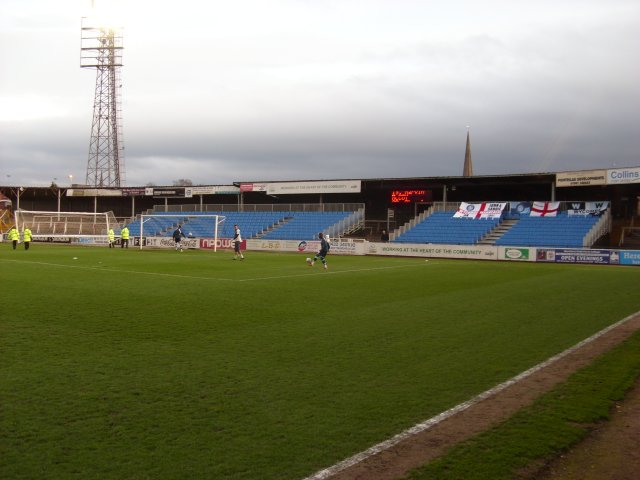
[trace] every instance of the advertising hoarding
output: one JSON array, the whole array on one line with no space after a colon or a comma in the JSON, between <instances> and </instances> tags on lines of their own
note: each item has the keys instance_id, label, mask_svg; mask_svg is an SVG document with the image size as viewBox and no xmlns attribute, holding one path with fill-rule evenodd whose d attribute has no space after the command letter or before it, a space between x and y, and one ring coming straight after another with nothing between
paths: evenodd
<instances>
[{"instance_id":1,"label":"advertising hoarding","mask_svg":"<svg viewBox=\"0 0 640 480\"><path fill-rule=\"evenodd\" d=\"M361 193L361 180L329 180L327 181L290 182L276 182L267 184L267 192L269 195L288 194L310 194L333 193Z\"/></svg>"},{"instance_id":2,"label":"advertising hoarding","mask_svg":"<svg viewBox=\"0 0 640 480\"><path fill-rule=\"evenodd\" d=\"M607 171L607 184L619 184L640 183L640 167L634 167L630 168L611 169Z\"/></svg>"},{"instance_id":3,"label":"advertising hoarding","mask_svg":"<svg viewBox=\"0 0 640 480\"><path fill-rule=\"evenodd\" d=\"M561 172L556 174L556 187L562 187L588 186L597 185L605 185L607 182L607 170L589 170L585 171Z\"/></svg>"},{"instance_id":4,"label":"advertising hoarding","mask_svg":"<svg viewBox=\"0 0 640 480\"><path fill-rule=\"evenodd\" d=\"M455 245L390 243L368 242L367 247L367 254L378 255L416 257L445 258L487 260L497 260L498 256L498 248L494 246L482 245Z\"/></svg>"}]
</instances>

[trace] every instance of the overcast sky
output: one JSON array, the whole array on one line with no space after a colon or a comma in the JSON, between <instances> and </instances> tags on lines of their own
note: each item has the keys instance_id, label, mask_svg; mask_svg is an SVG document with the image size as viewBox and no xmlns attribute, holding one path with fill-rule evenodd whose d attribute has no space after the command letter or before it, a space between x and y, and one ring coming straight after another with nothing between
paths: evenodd
<instances>
[{"instance_id":1,"label":"overcast sky","mask_svg":"<svg viewBox=\"0 0 640 480\"><path fill-rule=\"evenodd\" d=\"M470 129L475 175L543 172L640 165L640 2L636 0L439 0L111 0L111 10L124 29L124 66L121 70L125 185L170 185L175 179L188 178L196 184L227 184L233 181L462 175L467 125ZM0 0L0 184L40 186L52 183L85 182L96 77L95 70L79 68L80 19L90 13L91 0Z\"/></svg>"}]
</instances>

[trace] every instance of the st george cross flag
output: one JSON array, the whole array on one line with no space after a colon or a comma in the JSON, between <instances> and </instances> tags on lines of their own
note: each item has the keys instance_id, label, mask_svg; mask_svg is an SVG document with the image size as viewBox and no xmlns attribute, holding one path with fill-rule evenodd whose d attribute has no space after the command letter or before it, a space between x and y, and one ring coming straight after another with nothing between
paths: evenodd
<instances>
[{"instance_id":1,"label":"st george cross flag","mask_svg":"<svg viewBox=\"0 0 640 480\"><path fill-rule=\"evenodd\" d=\"M539 202L537 201L533 203L530 214L531 217L546 217L557 216L558 211L560 202Z\"/></svg>"}]
</instances>

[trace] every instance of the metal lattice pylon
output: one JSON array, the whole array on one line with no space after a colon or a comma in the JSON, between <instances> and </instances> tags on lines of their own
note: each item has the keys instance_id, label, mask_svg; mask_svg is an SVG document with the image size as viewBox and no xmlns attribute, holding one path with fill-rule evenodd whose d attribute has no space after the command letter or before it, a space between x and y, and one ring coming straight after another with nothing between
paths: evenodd
<instances>
[{"instance_id":1,"label":"metal lattice pylon","mask_svg":"<svg viewBox=\"0 0 640 480\"><path fill-rule=\"evenodd\" d=\"M82 30L81 67L97 69L92 127L86 177L86 185L101 187L121 187L124 183L124 162L122 136L120 94L121 83L119 70L122 65L122 28L117 28L91 25L88 19L83 19Z\"/></svg>"}]
</instances>

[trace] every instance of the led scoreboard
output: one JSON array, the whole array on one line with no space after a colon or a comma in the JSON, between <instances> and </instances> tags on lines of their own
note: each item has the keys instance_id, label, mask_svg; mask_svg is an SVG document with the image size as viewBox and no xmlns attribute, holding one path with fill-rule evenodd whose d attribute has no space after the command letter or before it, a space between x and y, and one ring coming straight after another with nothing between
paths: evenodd
<instances>
[{"instance_id":1,"label":"led scoreboard","mask_svg":"<svg viewBox=\"0 0 640 480\"><path fill-rule=\"evenodd\" d=\"M391 193L391 204L407 204L419 202L426 202L431 200L431 190L392 190Z\"/></svg>"}]
</instances>

